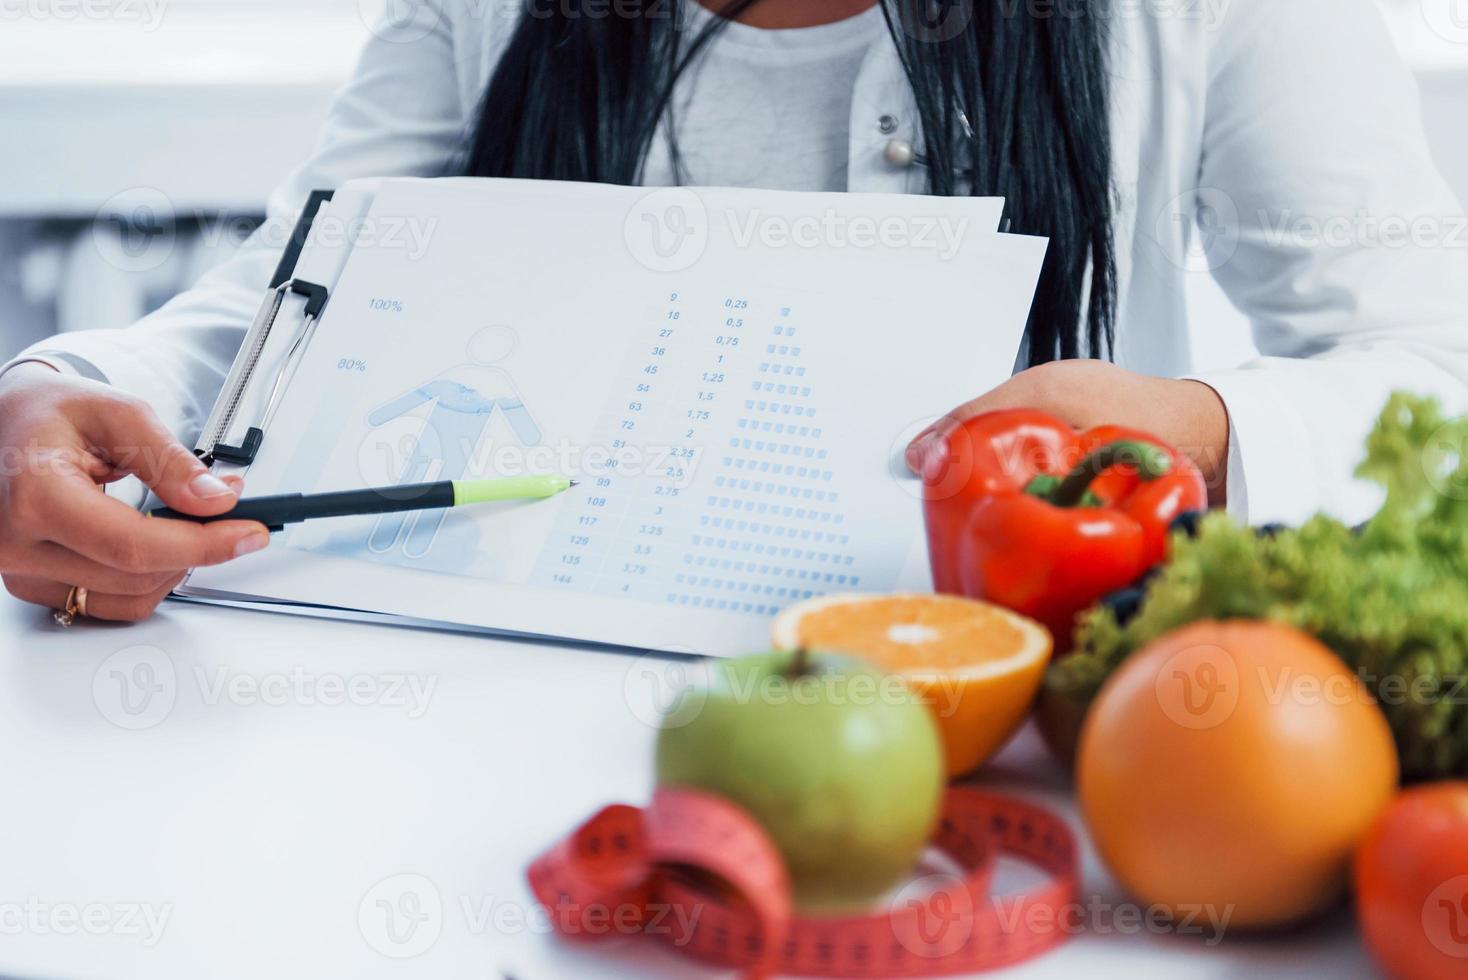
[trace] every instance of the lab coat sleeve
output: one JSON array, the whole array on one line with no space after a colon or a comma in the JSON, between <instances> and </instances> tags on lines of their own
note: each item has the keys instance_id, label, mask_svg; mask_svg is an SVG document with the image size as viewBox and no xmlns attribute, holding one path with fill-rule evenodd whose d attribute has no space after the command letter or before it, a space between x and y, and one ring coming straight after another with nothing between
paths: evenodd
<instances>
[{"instance_id":1,"label":"lab coat sleeve","mask_svg":"<svg viewBox=\"0 0 1468 980\"><path fill-rule=\"evenodd\" d=\"M1379 503L1379 490L1351 477L1370 426L1395 388L1437 394L1451 412L1468 409L1468 232L1462 208L1429 157L1414 79L1400 60L1372 0L1235 0L1210 50L1198 215L1215 278L1249 319L1261 356L1236 369L1199 374L1222 397L1230 416L1229 507L1253 523L1300 521L1321 508L1353 522L1368 517Z\"/></svg>"},{"instance_id":2,"label":"lab coat sleeve","mask_svg":"<svg viewBox=\"0 0 1468 980\"><path fill-rule=\"evenodd\" d=\"M124 329L83 331L58 335L38 343L10 363L39 359L68 373L100 379L147 400L173 432L190 445L203 426L244 335L254 317L298 215L312 189L334 189L352 178L380 176L440 176L449 167L464 140L467 112L457 80L451 18L444 7L427 36L409 36L385 23L374 29L350 81L333 98L321 136L311 158L287 178L268 200L267 220L236 254L153 314Z\"/></svg>"}]
</instances>

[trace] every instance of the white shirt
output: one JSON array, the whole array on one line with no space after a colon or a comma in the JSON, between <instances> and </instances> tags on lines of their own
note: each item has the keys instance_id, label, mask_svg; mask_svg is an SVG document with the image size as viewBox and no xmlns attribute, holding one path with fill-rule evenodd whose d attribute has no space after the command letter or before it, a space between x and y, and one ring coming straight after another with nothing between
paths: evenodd
<instances>
[{"instance_id":1,"label":"white shirt","mask_svg":"<svg viewBox=\"0 0 1468 980\"><path fill-rule=\"evenodd\" d=\"M1396 387L1438 393L1453 412L1468 408L1468 254L1460 206L1432 163L1421 127L1416 88L1371 0L1244 0L1139 4L1117 0L1112 26L1112 119L1119 299L1116 362L1159 377L1193 372L1184 304L1190 248L1207 247L1214 277L1251 321L1261 356L1245 366L1198 376L1221 394L1230 416L1229 507L1248 520L1298 522L1320 507L1352 520L1367 517L1379 499L1374 489L1350 478L1372 420ZM189 443L200 429L259 302L295 214L310 191L366 176L435 176L455 160L520 5L437 0L405 27L381 25L351 80L334 100L318 149L269 199L269 222L240 254L131 329L61 335L28 352L142 396ZM921 142L913 99L893 43L885 36L867 47L850 88L845 185L852 191L924 192L926 176L920 167L896 168L882 156L889 137ZM715 146L712 132L696 140L700 181L771 180L770 149L801 140L796 117L777 112L760 124L782 127L758 145ZM694 103L739 98L707 74L693 92ZM664 153L649 158L646 183L672 183ZM1201 244L1190 233L1195 213L1210 232Z\"/></svg>"},{"instance_id":2,"label":"white shirt","mask_svg":"<svg viewBox=\"0 0 1468 980\"><path fill-rule=\"evenodd\" d=\"M867 51L889 35L879 5L857 15L831 24L787 30L765 30L738 23L722 25L713 42L702 50L681 78L673 102L676 139L688 185L745 186L804 191L847 191L852 98ZM672 180L666 141L658 140L648 162L648 173ZM687 2L691 27L684 35L692 39L714 16L697 3Z\"/></svg>"}]
</instances>

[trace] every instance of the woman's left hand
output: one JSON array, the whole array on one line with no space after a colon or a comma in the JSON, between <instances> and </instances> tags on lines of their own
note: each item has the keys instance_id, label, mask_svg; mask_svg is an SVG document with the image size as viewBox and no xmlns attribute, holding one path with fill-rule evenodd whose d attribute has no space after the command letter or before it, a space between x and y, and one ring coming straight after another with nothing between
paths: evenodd
<instances>
[{"instance_id":1,"label":"woman's left hand","mask_svg":"<svg viewBox=\"0 0 1468 980\"><path fill-rule=\"evenodd\" d=\"M1099 360L1069 360L1049 363L1020 372L991 391L960 406L912 440L907 452L908 467L919 472L930 443L975 415L1001 409L1025 407L1049 412L1081 430L1108 423L1125 426L1154 434L1194 460L1206 480L1211 506L1225 504L1229 430L1227 410L1218 394L1203 382L1160 378L1138 374Z\"/></svg>"}]
</instances>

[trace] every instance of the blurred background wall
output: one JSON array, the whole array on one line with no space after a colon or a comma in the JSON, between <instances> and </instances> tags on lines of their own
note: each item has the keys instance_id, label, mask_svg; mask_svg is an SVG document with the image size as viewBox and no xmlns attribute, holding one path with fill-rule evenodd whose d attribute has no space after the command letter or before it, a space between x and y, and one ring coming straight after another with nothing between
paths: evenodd
<instances>
[{"instance_id":1,"label":"blurred background wall","mask_svg":"<svg viewBox=\"0 0 1468 980\"><path fill-rule=\"evenodd\" d=\"M7 298L0 317L0 359L52 331L126 325L155 307L232 251L257 223L267 191L310 152L332 90L348 76L380 0L0 0L0 106L5 152L0 155L0 289Z\"/></svg>"},{"instance_id":2,"label":"blurred background wall","mask_svg":"<svg viewBox=\"0 0 1468 980\"><path fill-rule=\"evenodd\" d=\"M401 5L419 0L0 0L0 109L5 149L0 158L0 359L55 330L124 326L155 307L229 253L255 227L267 191L310 151L332 89L345 79L374 19L386 2ZM1425 120L1440 166L1468 202L1468 0L1380 0L1396 41L1422 82ZM1201 269L1192 299L1195 346L1207 365L1234 363L1249 353L1234 312Z\"/></svg>"}]
</instances>

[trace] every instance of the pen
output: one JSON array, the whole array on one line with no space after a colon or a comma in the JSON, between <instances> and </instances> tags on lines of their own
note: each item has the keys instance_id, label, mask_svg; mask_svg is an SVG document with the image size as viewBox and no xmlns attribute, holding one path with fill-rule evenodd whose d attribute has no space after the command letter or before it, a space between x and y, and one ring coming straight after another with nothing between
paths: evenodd
<instances>
[{"instance_id":1,"label":"pen","mask_svg":"<svg viewBox=\"0 0 1468 980\"><path fill-rule=\"evenodd\" d=\"M575 481L553 476L531 476L510 478L443 481L314 494L281 494L242 499L228 512L211 516L188 515L163 506L149 511L149 516L206 523L224 520L252 520L264 524L273 531L282 529L285 525L318 518L367 515L416 510L446 508L486 502L542 499L554 496L576 485Z\"/></svg>"}]
</instances>

